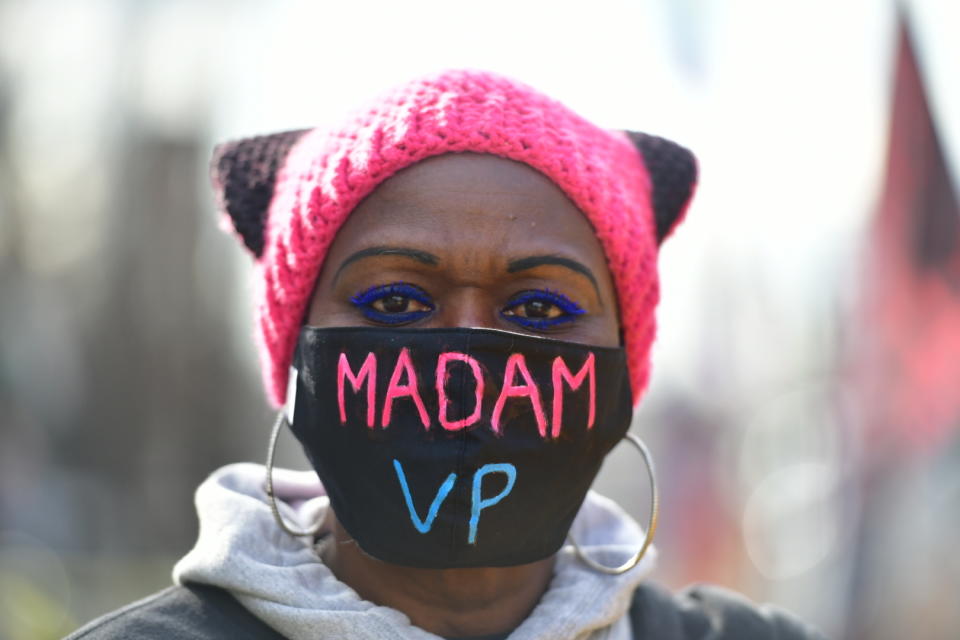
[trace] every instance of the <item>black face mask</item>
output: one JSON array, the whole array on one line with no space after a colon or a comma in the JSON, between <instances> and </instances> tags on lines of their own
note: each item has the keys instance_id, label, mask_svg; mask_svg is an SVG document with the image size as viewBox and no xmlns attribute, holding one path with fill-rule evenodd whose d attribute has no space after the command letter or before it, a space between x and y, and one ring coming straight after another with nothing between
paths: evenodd
<instances>
[{"instance_id":1,"label":"black face mask","mask_svg":"<svg viewBox=\"0 0 960 640\"><path fill-rule=\"evenodd\" d=\"M295 361L297 372L292 429L326 488L339 521L364 551L385 562L424 568L505 566L529 563L552 555L562 546L572 522L606 454L626 433L633 413L624 349L591 346L486 329L304 328L300 334Z\"/></svg>"}]
</instances>

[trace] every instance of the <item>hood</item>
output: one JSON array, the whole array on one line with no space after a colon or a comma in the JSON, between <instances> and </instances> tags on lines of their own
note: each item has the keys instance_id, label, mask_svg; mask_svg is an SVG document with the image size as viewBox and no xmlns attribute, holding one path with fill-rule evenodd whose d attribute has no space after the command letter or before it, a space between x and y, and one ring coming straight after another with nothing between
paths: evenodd
<instances>
[{"instance_id":1,"label":"hood","mask_svg":"<svg viewBox=\"0 0 960 640\"><path fill-rule=\"evenodd\" d=\"M274 522L265 491L265 467L254 464L235 464L217 470L197 489L196 500L200 529L196 546L174 566L173 578L176 583L202 583L227 590L248 610L290 640L305 640L320 637L346 637L362 640L436 640L440 637L412 625L404 613L362 599L353 589L337 579L320 558L312 539L290 537ZM528 618L510 636L510 640L625 640L631 636L627 613L634 589L653 569L655 552L652 547L638 565L622 575L607 575L593 571L576 559L572 546L566 545L558 553L552 582ZM642 543L643 533L637 523L612 501L590 491L570 531L587 554L606 565L617 566L630 557ZM274 486L281 515L294 526L307 529L325 515L330 503L315 473L274 469Z\"/></svg>"}]
</instances>

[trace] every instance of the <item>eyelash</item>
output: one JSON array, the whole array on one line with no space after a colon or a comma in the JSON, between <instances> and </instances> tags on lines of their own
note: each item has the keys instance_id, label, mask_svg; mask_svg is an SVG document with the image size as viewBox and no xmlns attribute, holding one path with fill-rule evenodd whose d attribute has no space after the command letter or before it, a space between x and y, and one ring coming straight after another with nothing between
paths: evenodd
<instances>
[{"instance_id":1,"label":"eyelash","mask_svg":"<svg viewBox=\"0 0 960 640\"><path fill-rule=\"evenodd\" d=\"M424 318L436 308L426 291L405 282L398 282L385 285L375 285L351 297L350 301L367 319L378 323L396 325L409 323ZM586 312L582 307L561 292L546 289L524 291L512 298L499 314L503 319L528 329L546 330L572 321ZM428 307L428 309L399 313L385 313L373 308L372 303L391 295L397 295L412 299ZM561 310L564 314L553 318L530 318L506 313L510 310L533 301L545 301Z\"/></svg>"},{"instance_id":2,"label":"eyelash","mask_svg":"<svg viewBox=\"0 0 960 640\"><path fill-rule=\"evenodd\" d=\"M436 308L425 291L416 286L401 282L385 285L377 285L369 288L351 297L349 301L361 311L369 320L385 324L404 324L423 318ZM428 310L421 310L399 313L385 313L375 309L371 306L374 302L391 295L397 295L412 299L428 307Z\"/></svg>"},{"instance_id":3,"label":"eyelash","mask_svg":"<svg viewBox=\"0 0 960 640\"><path fill-rule=\"evenodd\" d=\"M575 320L577 316L584 314L585 310L572 300L560 292L548 289L523 291L510 300L507 307L499 313L504 319L529 329L544 330ZM528 318L520 316L507 314L506 311L527 303L540 300L554 305L564 313L554 318Z\"/></svg>"}]
</instances>

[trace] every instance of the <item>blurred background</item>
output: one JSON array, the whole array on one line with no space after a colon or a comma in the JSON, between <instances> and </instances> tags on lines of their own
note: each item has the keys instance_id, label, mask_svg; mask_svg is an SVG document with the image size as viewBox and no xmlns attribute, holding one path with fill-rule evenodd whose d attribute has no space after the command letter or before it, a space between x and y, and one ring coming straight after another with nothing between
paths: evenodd
<instances>
[{"instance_id":1,"label":"blurred background","mask_svg":"<svg viewBox=\"0 0 960 640\"><path fill-rule=\"evenodd\" d=\"M663 295L652 385L633 426L650 443L658 464L663 502L657 580L676 588L695 581L713 581L789 608L838 639L958 638L960 627L960 48L960 3L872 0L696 0L419 2L282 0L0 0L0 639L56 639L86 620L169 584L172 565L195 541L194 488L222 463L264 458L270 421L253 350L247 255L217 227L205 166L216 140L330 123L387 86L427 71L460 65L498 70L531 83L600 124L666 135L696 150L702 166L698 197L685 223L661 251ZM596 485L642 519L647 515L640 462L626 450L615 452ZM280 452L284 465L307 468L291 437Z\"/></svg>"}]
</instances>

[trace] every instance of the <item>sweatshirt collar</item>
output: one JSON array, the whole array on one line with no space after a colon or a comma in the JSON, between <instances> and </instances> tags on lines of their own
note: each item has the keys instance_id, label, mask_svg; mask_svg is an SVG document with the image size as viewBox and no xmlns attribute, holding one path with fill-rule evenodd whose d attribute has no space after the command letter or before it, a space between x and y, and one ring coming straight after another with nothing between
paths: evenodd
<instances>
[{"instance_id":1,"label":"sweatshirt collar","mask_svg":"<svg viewBox=\"0 0 960 640\"><path fill-rule=\"evenodd\" d=\"M295 538L282 531L274 521L264 488L265 467L245 462L220 468L198 487L195 499L201 529L195 547L175 565L173 575L175 583L201 583L225 589L253 614L291 640L325 637L348 637L363 640L439 640L438 636L415 627L403 613L362 599L351 587L339 581L321 560L310 538ZM531 615L509 636L511 640L614 639L630 637L626 615L634 590L654 568L656 552L652 547L637 566L621 575L605 575L590 569L577 560L572 546L566 545L558 552L553 581ZM613 567L622 563L634 553L644 538L638 524L612 501L590 491L570 530L584 551L598 561ZM274 489L281 515L294 526L306 529L323 517L330 503L315 473L274 469Z\"/></svg>"}]
</instances>

